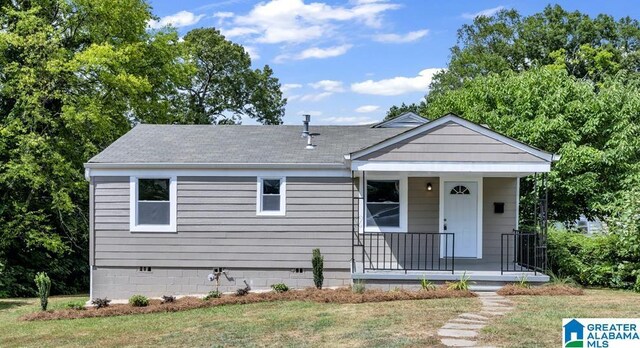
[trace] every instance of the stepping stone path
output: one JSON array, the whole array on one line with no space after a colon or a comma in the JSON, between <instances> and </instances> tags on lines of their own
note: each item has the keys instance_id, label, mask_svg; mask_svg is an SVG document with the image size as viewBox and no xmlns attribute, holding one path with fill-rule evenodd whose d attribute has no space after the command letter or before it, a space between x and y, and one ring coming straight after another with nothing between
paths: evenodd
<instances>
[{"instance_id":1,"label":"stepping stone path","mask_svg":"<svg viewBox=\"0 0 640 348\"><path fill-rule=\"evenodd\" d=\"M483 304L480 312L472 312L460 314L457 318L449 320L438 332L441 341L445 346L452 347L476 347L477 343L476 340L479 330L483 328L489 321L497 317L504 315L514 308L512 302L506 298L494 292L476 292L476 294Z\"/></svg>"}]
</instances>

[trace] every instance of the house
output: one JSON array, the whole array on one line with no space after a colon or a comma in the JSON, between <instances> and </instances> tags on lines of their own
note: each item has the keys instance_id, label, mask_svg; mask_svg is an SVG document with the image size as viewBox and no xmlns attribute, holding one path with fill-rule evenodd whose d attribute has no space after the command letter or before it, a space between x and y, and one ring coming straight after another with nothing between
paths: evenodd
<instances>
[{"instance_id":1,"label":"house","mask_svg":"<svg viewBox=\"0 0 640 348\"><path fill-rule=\"evenodd\" d=\"M573 319L563 326L564 330L564 343L566 344L573 341L579 340L583 340L584 334L584 325L575 319Z\"/></svg>"},{"instance_id":2,"label":"house","mask_svg":"<svg viewBox=\"0 0 640 348\"><path fill-rule=\"evenodd\" d=\"M459 279L464 273L474 281L490 284L517 280L525 274L531 283L549 280L542 272L546 266L546 202L541 196L539 227L534 232L519 232L519 177L546 174L557 157L452 114L430 121L413 114L405 114L397 119L372 126L309 126L285 126L138 125L86 163L86 176L90 183L90 243L91 297L127 298L138 293L153 296L172 294L204 294L214 288L207 275L220 272L220 290L233 291L247 282L254 289L266 288L281 281L292 287L312 286L311 250L318 247L324 256L325 286L346 286L356 279L382 288L417 285L423 277L436 282Z\"/></svg>"}]
</instances>

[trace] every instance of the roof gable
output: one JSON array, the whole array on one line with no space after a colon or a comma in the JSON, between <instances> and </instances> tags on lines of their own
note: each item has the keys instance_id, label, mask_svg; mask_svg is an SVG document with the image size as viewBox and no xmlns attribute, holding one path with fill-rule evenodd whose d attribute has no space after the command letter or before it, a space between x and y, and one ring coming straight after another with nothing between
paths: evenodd
<instances>
[{"instance_id":1,"label":"roof gable","mask_svg":"<svg viewBox=\"0 0 640 348\"><path fill-rule=\"evenodd\" d=\"M401 144L413 138L428 134L448 124L454 124L463 127L463 128L492 140L496 144L501 144L516 149L525 154L532 156L537 159L549 162L557 159L557 156L543 151L496 132L490 129L464 119L454 114L447 114L447 115L418 127L414 128L365 148L350 154L351 160L362 159L366 159L367 156L375 152L382 152L384 149L391 150L394 145ZM514 159L523 158L523 156L512 156Z\"/></svg>"},{"instance_id":2,"label":"roof gable","mask_svg":"<svg viewBox=\"0 0 640 348\"><path fill-rule=\"evenodd\" d=\"M411 112L408 112L390 120L381 122L372 126L372 128L407 128L419 126L428 122L429 120L416 114Z\"/></svg>"}]
</instances>

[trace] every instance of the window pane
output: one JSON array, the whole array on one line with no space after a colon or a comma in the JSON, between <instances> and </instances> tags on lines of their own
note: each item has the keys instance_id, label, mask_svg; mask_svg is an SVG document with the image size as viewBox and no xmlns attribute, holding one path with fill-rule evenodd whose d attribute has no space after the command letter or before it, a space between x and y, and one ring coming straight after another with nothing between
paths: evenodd
<instances>
[{"instance_id":1,"label":"window pane","mask_svg":"<svg viewBox=\"0 0 640 348\"><path fill-rule=\"evenodd\" d=\"M390 227L399 227L400 225L399 214L400 216L399 204L389 204L371 203L367 203L367 217L366 224L367 226Z\"/></svg>"},{"instance_id":2,"label":"window pane","mask_svg":"<svg viewBox=\"0 0 640 348\"><path fill-rule=\"evenodd\" d=\"M170 222L170 202L138 202L138 225L168 225Z\"/></svg>"},{"instance_id":3,"label":"window pane","mask_svg":"<svg viewBox=\"0 0 640 348\"><path fill-rule=\"evenodd\" d=\"M263 194L280 194L280 180L263 180Z\"/></svg>"},{"instance_id":4,"label":"window pane","mask_svg":"<svg viewBox=\"0 0 640 348\"><path fill-rule=\"evenodd\" d=\"M262 210L265 211L280 211L280 195L264 195L262 199Z\"/></svg>"},{"instance_id":5,"label":"window pane","mask_svg":"<svg viewBox=\"0 0 640 348\"><path fill-rule=\"evenodd\" d=\"M169 192L169 179L138 179L138 199L142 201L169 201L170 197Z\"/></svg>"},{"instance_id":6,"label":"window pane","mask_svg":"<svg viewBox=\"0 0 640 348\"><path fill-rule=\"evenodd\" d=\"M367 202L375 203L376 202L388 202L399 203L399 181L396 180L392 181L378 181L369 180L367 183Z\"/></svg>"}]
</instances>

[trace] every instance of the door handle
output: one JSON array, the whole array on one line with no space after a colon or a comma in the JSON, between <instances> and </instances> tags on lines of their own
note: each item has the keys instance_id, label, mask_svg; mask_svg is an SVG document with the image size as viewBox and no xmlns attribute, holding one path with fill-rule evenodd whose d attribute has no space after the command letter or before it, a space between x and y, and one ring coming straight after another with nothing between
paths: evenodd
<instances>
[{"instance_id":1,"label":"door handle","mask_svg":"<svg viewBox=\"0 0 640 348\"><path fill-rule=\"evenodd\" d=\"M443 230L446 231L447 229L447 221L448 220L444 219Z\"/></svg>"}]
</instances>

